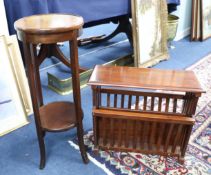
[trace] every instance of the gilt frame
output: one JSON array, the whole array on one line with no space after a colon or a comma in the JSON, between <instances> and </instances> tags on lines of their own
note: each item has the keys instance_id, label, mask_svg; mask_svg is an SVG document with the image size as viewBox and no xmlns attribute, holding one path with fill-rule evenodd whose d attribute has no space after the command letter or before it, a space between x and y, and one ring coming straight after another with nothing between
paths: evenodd
<instances>
[{"instance_id":1,"label":"gilt frame","mask_svg":"<svg viewBox=\"0 0 211 175\"><path fill-rule=\"evenodd\" d=\"M201 22L202 26L201 24L202 40L203 40L207 39L211 37L211 1L209 0L201 0Z\"/></svg>"},{"instance_id":2,"label":"gilt frame","mask_svg":"<svg viewBox=\"0 0 211 175\"><path fill-rule=\"evenodd\" d=\"M0 77L1 92L0 109L0 136L2 136L12 131L29 123L27 118L28 114L32 112L32 107L31 109L30 107L30 111L27 112L22 93L28 94L27 93L27 91L23 91L23 89L20 85L25 86L24 88L27 89L28 87L26 77L23 77L20 79L21 76L24 75L25 69L24 71L23 65L19 65L18 67L17 63L18 57L16 57L16 52L13 51L19 51L19 48L17 44L17 40L16 36L10 36L6 37L3 35L4 36L0 36L0 49L1 51L0 56L1 54L0 61L0 69L1 75L5 75ZM29 104L30 102L30 95L29 97ZM24 82L23 80L25 78ZM13 54L11 53L14 52ZM13 63L16 62L15 64Z\"/></svg>"},{"instance_id":3,"label":"gilt frame","mask_svg":"<svg viewBox=\"0 0 211 175\"><path fill-rule=\"evenodd\" d=\"M167 9L167 5L166 0L132 0L132 16L133 34L134 56L134 62L136 67L149 67L154 65L163 60L167 60L169 58L167 42L167 15L168 17Z\"/></svg>"}]
</instances>

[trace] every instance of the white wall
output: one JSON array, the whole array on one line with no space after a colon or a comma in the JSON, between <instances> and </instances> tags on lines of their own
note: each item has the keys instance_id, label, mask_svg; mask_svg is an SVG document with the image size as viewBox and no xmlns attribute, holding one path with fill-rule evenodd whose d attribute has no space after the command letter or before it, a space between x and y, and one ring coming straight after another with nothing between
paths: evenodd
<instances>
[{"instance_id":1,"label":"white wall","mask_svg":"<svg viewBox=\"0 0 211 175\"><path fill-rule=\"evenodd\" d=\"M9 35L7 21L5 11L4 5L4 1L2 0L0 0L0 19L1 17L0 24L0 35Z\"/></svg>"},{"instance_id":2,"label":"white wall","mask_svg":"<svg viewBox=\"0 0 211 175\"><path fill-rule=\"evenodd\" d=\"M176 41L181 39L190 34L191 24L191 14L192 4L192 0L183 0L179 1L181 2L180 6L178 6L177 11L176 10L173 14L177 15L180 19L179 20L178 28L176 37L175 39Z\"/></svg>"}]
</instances>

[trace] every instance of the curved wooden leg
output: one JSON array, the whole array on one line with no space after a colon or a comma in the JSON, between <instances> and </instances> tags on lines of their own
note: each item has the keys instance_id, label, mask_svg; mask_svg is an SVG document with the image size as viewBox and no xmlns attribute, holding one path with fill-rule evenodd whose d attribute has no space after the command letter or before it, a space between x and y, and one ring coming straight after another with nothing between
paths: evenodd
<instances>
[{"instance_id":1,"label":"curved wooden leg","mask_svg":"<svg viewBox=\"0 0 211 175\"><path fill-rule=\"evenodd\" d=\"M45 167L46 160L45 149L44 138L42 137L37 139L39 140L40 155L40 164L39 168L42 169Z\"/></svg>"},{"instance_id":2,"label":"curved wooden leg","mask_svg":"<svg viewBox=\"0 0 211 175\"><path fill-rule=\"evenodd\" d=\"M89 160L87 156L87 154L85 148L83 137L83 130L81 125L79 124L77 127L77 133L79 145L80 150L82 159L83 159L83 161L86 165L89 161Z\"/></svg>"},{"instance_id":3,"label":"curved wooden leg","mask_svg":"<svg viewBox=\"0 0 211 175\"><path fill-rule=\"evenodd\" d=\"M35 48L33 44L26 43L24 40L24 51L28 77L30 90L32 98L32 102L34 114L36 130L37 134L40 151L40 169L43 169L45 166L45 159L46 161L45 154L44 133L45 133L42 129L40 118L39 109L39 105L40 99L38 99L36 91L36 90L41 87L38 87L39 83L37 83L38 79L36 75L36 73L39 73L36 68L35 58L36 58L35 52ZM31 58L31 62L30 60Z\"/></svg>"},{"instance_id":4,"label":"curved wooden leg","mask_svg":"<svg viewBox=\"0 0 211 175\"><path fill-rule=\"evenodd\" d=\"M95 36L93 37L81 39L78 42L80 46L92 43L97 43L104 42L108 40L109 40L114 37L120 33L122 33L122 32L126 34L128 39L129 39L129 41L131 45L131 47L133 47L132 34L132 27L128 16L123 16L125 17L120 17L118 20L119 23L116 29L110 34L106 36L106 35Z\"/></svg>"},{"instance_id":5,"label":"curved wooden leg","mask_svg":"<svg viewBox=\"0 0 211 175\"><path fill-rule=\"evenodd\" d=\"M77 122L77 133L81 155L84 163L88 163L89 161L86 152L83 137L83 123L82 125L83 112L81 106L81 99L80 88L79 71L78 56L77 39L77 34L75 31L74 36L75 34L75 39L69 42L70 47L70 51L71 55L70 54L71 62L72 75L73 91L73 97L75 105L75 110Z\"/></svg>"}]
</instances>

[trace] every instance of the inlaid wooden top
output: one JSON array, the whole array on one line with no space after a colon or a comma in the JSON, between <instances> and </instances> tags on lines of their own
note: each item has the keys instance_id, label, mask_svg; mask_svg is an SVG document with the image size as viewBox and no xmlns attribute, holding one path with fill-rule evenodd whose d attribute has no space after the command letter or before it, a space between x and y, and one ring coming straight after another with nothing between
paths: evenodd
<instances>
[{"instance_id":1,"label":"inlaid wooden top","mask_svg":"<svg viewBox=\"0 0 211 175\"><path fill-rule=\"evenodd\" d=\"M199 83L193 71L171 70L164 70L148 68L141 68L114 66L101 66L97 65L94 69L88 83L89 85L106 86L120 87L139 88L157 90L177 91L188 92L200 92L200 93L204 92Z\"/></svg>"},{"instance_id":2,"label":"inlaid wooden top","mask_svg":"<svg viewBox=\"0 0 211 175\"><path fill-rule=\"evenodd\" d=\"M43 14L41 15L36 15L22 18L16 21L14 25L15 29L19 31L23 31L26 33L46 34L51 33L65 32L70 30L79 29L81 28L84 22L82 17L78 16L63 14Z\"/></svg>"}]
</instances>

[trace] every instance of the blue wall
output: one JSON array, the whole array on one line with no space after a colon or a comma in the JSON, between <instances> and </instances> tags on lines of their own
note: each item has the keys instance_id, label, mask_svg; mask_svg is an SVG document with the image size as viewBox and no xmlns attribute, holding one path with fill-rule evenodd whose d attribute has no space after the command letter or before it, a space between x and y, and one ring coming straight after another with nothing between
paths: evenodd
<instances>
[{"instance_id":1,"label":"blue wall","mask_svg":"<svg viewBox=\"0 0 211 175\"><path fill-rule=\"evenodd\" d=\"M191 22L191 14L192 4L192 0L181 0L181 4L182 5L178 6L177 12L176 10L173 14L177 15L180 18L179 21L177 33L175 40L177 40L181 39L190 34Z\"/></svg>"}]
</instances>

